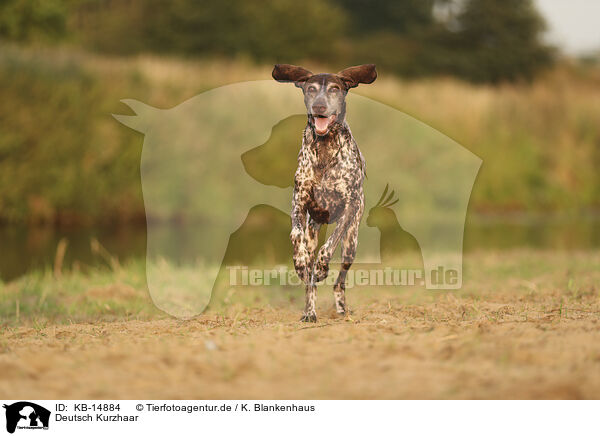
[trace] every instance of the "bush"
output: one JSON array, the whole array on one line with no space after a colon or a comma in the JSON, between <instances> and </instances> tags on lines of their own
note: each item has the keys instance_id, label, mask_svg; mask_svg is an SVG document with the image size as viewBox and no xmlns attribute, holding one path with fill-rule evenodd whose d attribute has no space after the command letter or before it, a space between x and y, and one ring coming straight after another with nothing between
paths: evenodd
<instances>
[{"instance_id":1,"label":"bush","mask_svg":"<svg viewBox=\"0 0 600 436\"><path fill-rule=\"evenodd\" d=\"M40 40L57 39L65 36L68 10L64 1L60 0L3 0L0 4L0 38L16 41L27 42Z\"/></svg>"},{"instance_id":2,"label":"bush","mask_svg":"<svg viewBox=\"0 0 600 436\"><path fill-rule=\"evenodd\" d=\"M309 57L325 58L331 50L332 44L344 31L346 16L343 10L326 0L308 0L301 2L293 0L280 0L267 4L260 0L210 0L199 3L191 0L175 0L168 2L161 0L98 1L90 0L81 4L77 11L77 30L88 45L103 52L120 53L156 52L173 54L200 55L246 56L258 60L297 60Z\"/></svg>"}]
</instances>

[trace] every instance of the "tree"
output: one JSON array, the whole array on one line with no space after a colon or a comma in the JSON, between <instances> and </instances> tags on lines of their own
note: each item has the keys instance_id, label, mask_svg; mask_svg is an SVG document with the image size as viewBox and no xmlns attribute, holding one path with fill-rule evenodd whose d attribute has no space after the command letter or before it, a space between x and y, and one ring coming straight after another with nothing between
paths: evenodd
<instances>
[{"instance_id":1,"label":"tree","mask_svg":"<svg viewBox=\"0 0 600 436\"><path fill-rule=\"evenodd\" d=\"M346 18L345 12L328 0L280 0L269 2L262 0L205 0L201 2L193 0L85 0L79 10L82 25L78 29L87 44L101 51L122 53L153 52L199 56L247 56L263 62L279 61L286 62L297 61L308 58L324 59L332 49L326 41L333 41L342 34Z\"/></svg>"},{"instance_id":2,"label":"tree","mask_svg":"<svg viewBox=\"0 0 600 436\"><path fill-rule=\"evenodd\" d=\"M552 62L553 50L541 41L542 32L546 29L546 23L534 6L532 0L466 0L464 7L455 20L457 28L454 37L448 38L450 50L455 53L454 73L475 81L501 82L522 79L530 80L538 72Z\"/></svg>"},{"instance_id":3,"label":"tree","mask_svg":"<svg viewBox=\"0 0 600 436\"><path fill-rule=\"evenodd\" d=\"M67 8L64 0L4 0L0 2L0 38L22 42L29 42L35 40L40 40L57 39L64 36L66 31Z\"/></svg>"},{"instance_id":4,"label":"tree","mask_svg":"<svg viewBox=\"0 0 600 436\"><path fill-rule=\"evenodd\" d=\"M413 33L422 28L429 26L433 22L432 11L434 0L337 0L339 5L349 13L351 20L351 25L348 30L350 34L357 35L374 32L381 33L390 33L404 35Z\"/></svg>"}]
</instances>

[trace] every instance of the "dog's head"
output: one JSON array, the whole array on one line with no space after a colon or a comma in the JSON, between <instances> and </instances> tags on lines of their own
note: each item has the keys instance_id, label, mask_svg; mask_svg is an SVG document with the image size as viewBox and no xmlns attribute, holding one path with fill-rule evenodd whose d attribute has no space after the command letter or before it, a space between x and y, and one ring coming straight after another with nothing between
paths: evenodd
<instances>
[{"instance_id":1,"label":"dog's head","mask_svg":"<svg viewBox=\"0 0 600 436\"><path fill-rule=\"evenodd\" d=\"M374 64L368 64L346 68L336 74L323 73L315 74L302 67L286 64L276 64L273 70L272 75L274 79L280 82L292 82L302 90L310 124L319 136L326 135L335 125L343 122L345 115L345 98L349 89L357 86L361 83L368 84L372 83L378 76Z\"/></svg>"}]
</instances>

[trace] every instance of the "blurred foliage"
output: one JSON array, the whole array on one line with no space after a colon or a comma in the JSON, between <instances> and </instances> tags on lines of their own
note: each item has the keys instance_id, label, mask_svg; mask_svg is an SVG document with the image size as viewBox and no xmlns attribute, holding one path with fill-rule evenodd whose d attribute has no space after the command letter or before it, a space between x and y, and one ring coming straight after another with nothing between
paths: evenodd
<instances>
[{"instance_id":1,"label":"blurred foliage","mask_svg":"<svg viewBox=\"0 0 600 436\"><path fill-rule=\"evenodd\" d=\"M128 133L113 127L108 104L119 99L127 90L118 87L118 80L110 84L100 81L98 75L84 69L76 59L56 53L49 58L39 57L32 53L26 54L9 47L3 47L0 59L0 93L3 97L0 107L0 183L1 187L0 200L1 219L13 222L18 221L78 223L82 220L129 219L139 211L139 200L129 207L130 200L139 198L139 147L121 148L121 138ZM131 80L127 89L131 90L136 82ZM111 196L110 192L119 192L119 196Z\"/></svg>"},{"instance_id":2,"label":"blurred foliage","mask_svg":"<svg viewBox=\"0 0 600 436\"><path fill-rule=\"evenodd\" d=\"M290 0L279 0L266 4L261 0L211 0L200 3L189 0L166 1L162 0L84 0L75 11L77 30L88 45L104 52L128 54L140 51L192 55L214 55L235 56L244 55L260 60L266 60L309 57L323 58L332 50L327 41L333 41L343 32L346 16L343 10L326 0L308 0L301 2Z\"/></svg>"},{"instance_id":3,"label":"blurred foliage","mask_svg":"<svg viewBox=\"0 0 600 436\"><path fill-rule=\"evenodd\" d=\"M379 0L335 0L350 17L348 32L351 34L361 36L365 34L376 32L390 32L403 35L410 34L433 25L434 19L432 12L435 0L405 0L401 1Z\"/></svg>"},{"instance_id":4,"label":"blurred foliage","mask_svg":"<svg viewBox=\"0 0 600 436\"><path fill-rule=\"evenodd\" d=\"M530 80L542 69L551 63L553 51L539 41L539 36L545 29L545 22L535 9L532 1L516 0L505 0L501 2L494 0L467 0L466 5L457 15L455 24L459 30L446 41L446 46L455 56L455 61L447 65L448 70L459 76L478 82L499 82L505 80L516 80L522 78Z\"/></svg>"},{"instance_id":5,"label":"blurred foliage","mask_svg":"<svg viewBox=\"0 0 600 436\"><path fill-rule=\"evenodd\" d=\"M414 115L465 145L485 161L472 195L472 206L479 211L538 210L599 207L600 181L596 169L600 163L599 100L588 98L597 91L600 79L592 73L560 68L545 76L539 73L552 62L554 52L539 41L545 24L530 0L370 0L317 0L295 1L225 0L0 0L0 108L0 221L66 223L144 219L139 177L141 135L120 126L108 114L124 112L118 101L128 96L158 107L171 107L202 91L227 83L270 77L270 62L294 62L328 70L365 62L377 63L381 75L375 87L358 88L363 93ZM409 77L441 76L434 80L407 83L390 77L390 72ZM267 168L287 168L291 162L264 162ZM484 84L470 85L448 78L448 74ZM296 141L296 132L280 141Z\"/></svg>"},{"instance_id":6,"label":"blurred foliage","mask_svg":"<svg viewBox=\"0 0 600 436\"><path fill-rule=\"evenodd\" d=\"M66 25L68 13L68 2L64 0L0 0L0 38L23 42L58 39L64 36L67 31Z\"/></svg>"},{"instance_id":7,"label":"blurred foliage","mask_svg":"<svg viewBox=\"0 0 600 436\"><path fill-rule=\"evenodd\" d=\"M21 47L2 45L0 49L0 144L0 221L63 223L131 221L144 219L139 170L142 135L122 126L111 117L110 113L130 113L118 100L124 98L134 98L160 108L172 107L202 91L228 83L270 77L270 65L261 67L241 61L186 61L153 57L115 58L61 49L25 49ZM596 72L562 67L530 84L472 85L449 78L407 82L382 74L374 86L358 88L358 92L411 114L451 137L481 157L484 162L471 196L471 208L484 212L574 210L594 209L600 206L600 178L597 169L600 164L600 100L589 97L599 91L600 79ZM299 130L285 127L285 135L273 138L284 146L298 145ZM267 160L263 165L273 168L288 168L291 163ZM253 164L252 155L244 163Z\"/></svg>"},{"instance_id":8,"label":"blurred foliage","mask_svg":"<svg viewBox=\"0 0 600 436\"><path fill-rule=\"evenodd\" d=\"M423 0L306 0L302 2L291 0L264 1L260 0L92 0L5 0L0 5L0 38L16 41L25 41L63 37L86 48L105 53L124 55L149 52L187 56L248 58L260 62L302 62L308 59L340 68L355 63L376 62L381 69L405 76L454 75L478 82L529 80L553 61L553 51L539 41L545 23L535 8L531 0Z\"/></svg>"}]
</instances>

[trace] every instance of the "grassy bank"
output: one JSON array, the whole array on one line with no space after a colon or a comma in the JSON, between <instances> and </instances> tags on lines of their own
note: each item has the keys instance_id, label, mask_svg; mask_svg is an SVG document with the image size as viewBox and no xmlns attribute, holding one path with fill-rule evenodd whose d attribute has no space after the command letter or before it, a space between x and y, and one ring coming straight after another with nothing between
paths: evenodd
<instances>
[{"instance_id":1,"label":"grassy bank","mask_svg":"<svg viewBox=\"0 0 600 436\"><path fill-rule=\"evenodd\" d=\"M449 298L465 298L472 301L503 302L507 303L531 301L540 306L533 311L547 310L549 314L559 310L572 315L584 310L599 314L600 295L597 285L600 279L600 256L597 252L579 251L506 250L502 251L478 251L465 255L463 287L460 291L428 291L418 286L357 286L348 289L349 299L358 306L390 300L402 305L425 305ZM105 267L89 267L84 270L78 267L32 272L16 280L0 285L0 324L6 327L23 325L27 326L124 320L149 320L170 317L154 307L147 289L144 261L132 261L121 264L113 258ZM246 286L230 287L226 285L215 290L207 313L223 316L248 309L270 307L301 311L303 302L303 286ZM331 286L321 285L319 293L320 305L328 309L331 303ZM483 315L474 308L467 316L477 318ZM198 266L193 273L202 276L202 267ZM177 267L169 267L170 274L177 274Z\"/></svg>"},{"instance_id":2,"label":"grassy bank","mask_svg":"<svg viewBox=\"0 0 600 436\"><path fill-rule=\"evenodd\" d=\"M243 61L191 61L144 56L128 58L103 57L65 49L24 49L3 45L0 54L0 164L0 221L81 223L127 221L144 218L138 169L143 136L120 125L109 114L129 111L118 100L133 98L161 108L172 107L201 92L226 83L270 78L270 65L258 67ZM383 71L375 85L353 91L379 100L401 109L450 136L482 158L484 163L474 188L471 203L472 210L484 212L578 210L598 207L600 179L596 169L600 163L600 132L597 121L600 117L600 75L594 71L583 71L563 66L529 85L477 86L450 79L410 81L399 80Z\"/></svg>"}]
</instances>

